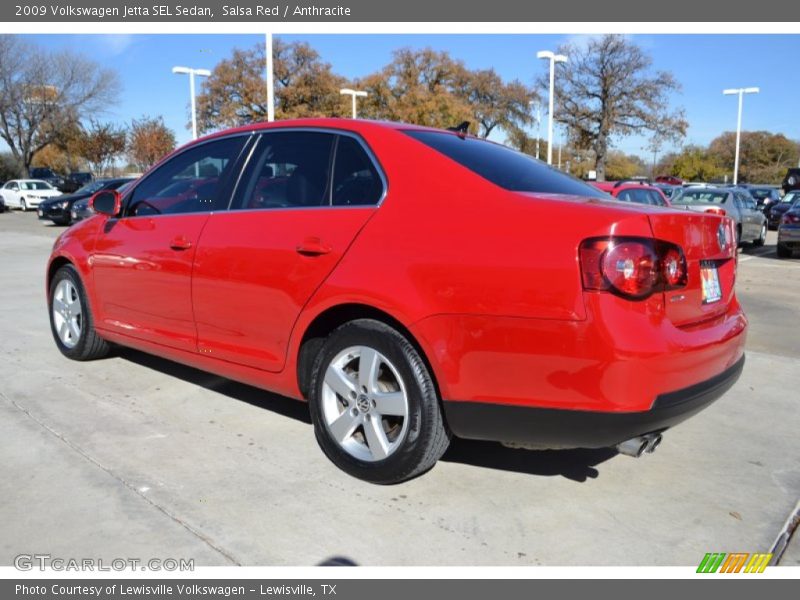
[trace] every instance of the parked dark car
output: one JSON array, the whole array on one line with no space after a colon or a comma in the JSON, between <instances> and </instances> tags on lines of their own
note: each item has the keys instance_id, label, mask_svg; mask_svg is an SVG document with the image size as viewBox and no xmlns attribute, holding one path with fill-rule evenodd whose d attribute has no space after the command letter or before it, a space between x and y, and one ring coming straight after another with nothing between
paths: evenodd
<instances>
[{"instance_id":1,"label":"parked dark car","mask_svg":"<svg viewBox=\"0 0 800 600\"><path fill-rule=\"evenodd\" d=\"M44 167L30 168L30 179L36 179L45 181L58 190L63 192L65 191L66 179L49 168Z\"/></svg>"},{"instance_id":2,"label":"parked dark car","mask_svg":"<svg viewBox=\"0 0 800 600\"><path fill-rule=\"evenodd\" d=\"M95 193L102 190L115 190L134 179L130 178L115 178L113 179L102 179L89 183L73 194L61 196L40 203L37 211L39 219L44 220L49 220L59 225L67 225L71 224L72 220L71 212L74 204L78 201L90 198Z\"/></svg>"},{"instance_id":3,"label":"parked dark car","mask_svg":"<svg viewBox=\"0 0 800 600\"><path fill-rule=\"evenodd\" d=\"M780 201L781 197L780 190L775 186L748 186L748 190L755 199L760 210L766 215L768 215L769 211L773 205Z\"/></svg>"},{"instance_id":4,"label":"parked dark car","mask_svg":"<svg viewBox=\"0 0 800 600\"><path fill-rule=\"evenodd\" d=\"M767 215L768 219L768 224L770 229L777 229L784 214L789 210L793 203L800 195L800 189L794 191L790 191L782 197L780 201L774 204Z\"/></svg>"},{"instance_id":5,"label":"parked dark car","mask_svg":"<svg viewBox=\"0 0 800 600\"><path fill-rule=\"evenodd\" d=\"M668 199L672 197L683 188L681 186L665 183L658 182L653 184L653 186L661 190L661 191Z\"/></svg>"},{"instance_id":6,"label":"parked dark car","mask_svg":"<svg viewBox=\"0 0 800 600\"><path fill-rule=\"evenodd\" d=\"M74 203L70 212L71 222L76 223L97 214L90 205L90 196ZM116 189L120 194L124 194L131 184L131 183L137 179L133 178Z\"/></svg>"},{"instance_id":7,"label":"parked dark car","mask_svg":"<svg viewBox=\"0 0 800 600\"><path fill-rule=\"evenodd\" d=\"M791 191L800 189L800 168L788 168L785 176L781 186L785 193Z\"/></svg>"},{"instance_id":8,"label":"parked dark car","mask_svg":"<svg viewBox=\"0 0 800 600\"><path fill-rule=\"evenodd\" d=\"M800 194L796 193L792 193L795 199L784 213L781 218L778 228L777 255L780 258L791 258L794 252L800 249Z\"/></svg>"},{"instance_id":9,"label":"parked dark car","mask_svg":"<svg viewBox=\"0 0 800 600\"><path fill-rule=\"evenodd\" d=\"M0 197L0 213L1 213L5 212L6 208L5 203L2 197Z\"/></svg>"},{"instance_id":10,"label":"parked dark car","mask_svg":"<svg viewBox=\"0 0 800 600\"><path fill-rule=\"evenodd\" d=\"M73 193L77 191L93 181L94 178L91 172L72 172L67 177L62 191L66 193Z\"/></svg>"}]
</instances>

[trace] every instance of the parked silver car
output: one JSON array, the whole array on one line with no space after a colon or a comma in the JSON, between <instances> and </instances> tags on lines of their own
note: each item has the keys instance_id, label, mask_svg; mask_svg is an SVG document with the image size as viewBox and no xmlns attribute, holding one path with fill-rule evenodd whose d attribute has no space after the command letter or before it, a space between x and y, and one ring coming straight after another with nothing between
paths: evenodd
<instances>
[{"instance_id":1,"label":"parked silver car","mask_svg":"<svg viewBox=\"0 0 800 600\"><path fill-rule=\"evenodd\" d=\"M708 212L730 216L735 221L737 230L737 243L750 242L757 246L764 246L767 234L767 220L764 214L759 210L753 197L746 191L734 188L704 187L691 187L683 190L671 199L672 207L702 212Z\"/></svg>"}]
</instances>

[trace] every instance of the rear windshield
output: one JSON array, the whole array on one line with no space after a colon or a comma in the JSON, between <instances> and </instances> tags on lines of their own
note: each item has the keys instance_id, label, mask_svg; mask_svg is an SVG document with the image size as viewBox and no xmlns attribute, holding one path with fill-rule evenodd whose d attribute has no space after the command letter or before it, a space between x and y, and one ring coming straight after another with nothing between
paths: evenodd
<instances>
[{"instance_id":1,"label":"rear windshield","mask_svg":"<svg viewBox=\"0 0 800 600\"><path fill-rule=\"evenodd\" d=\"M704 190L685 190L672 200L672 204L700 204L705 203L716 204L720 204L724 202L728 194L727 192L712 191Z\"/></svg>"},{"instance_id":2,"label":"rear windshield","mask_svg":"<svg viewBox=\"0 0 800 600\"><path fill-rule=\"evenodd\" d=\"M608 197L593 187L579 180L527 155L498 144L470 137L463 137L445 132L405 130L404 133L430 147L491 182L509 191L564 194L603 198Z\"/></svg>"}]
</instances>

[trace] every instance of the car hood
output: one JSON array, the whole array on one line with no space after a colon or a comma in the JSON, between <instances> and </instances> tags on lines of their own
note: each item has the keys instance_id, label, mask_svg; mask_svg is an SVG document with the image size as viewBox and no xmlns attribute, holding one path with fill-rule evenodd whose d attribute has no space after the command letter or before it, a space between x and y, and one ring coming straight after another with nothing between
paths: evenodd
<instances>
[{"instance_id":1,"label":"car hood","mask_svg":"<svg viewBox=\"0 0 800 600\"><path fill-rule=\"evenodd\" d=\"M83 199L89 198L91 194L80 193L82 194L74 194L53 196L52 198L47 201L42 203L42 205L49 204L57 202L68 201L70 204Z\"/></svg>"}]
</instances>

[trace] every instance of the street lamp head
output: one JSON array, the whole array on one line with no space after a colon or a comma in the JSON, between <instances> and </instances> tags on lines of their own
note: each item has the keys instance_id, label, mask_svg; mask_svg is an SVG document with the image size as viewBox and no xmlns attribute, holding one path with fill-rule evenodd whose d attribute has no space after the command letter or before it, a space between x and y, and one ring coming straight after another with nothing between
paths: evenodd
<instances>
[{"instance_id":1,"label":"street lamp head","mask_svg":"<svg viewBox=\"0 0 800 600\"><path fill-rule=\"evenodd\" d=\"M553 58L554 62L560 63L558 62L564 63L568 62L568 57L564 55L555 55Z\"/></svg>"},{"instance_id":2,"label":"street lamp head","mask_svg":"<svg viewBox=\"0 0 800 600\"><path fill-rule=\"evenodd\" d=\"M537 58L542 59L553 59L555 56L553 52L551 51L541 51L537 52Z\"/></svg>"},{"instance_id":3,"label":"street lamp head","mask_svg":"<svg viewBox=\"0 0 800 600\"><path fill-rule=\"evenodd\" d=\"M747 88L740 88L726 89L721 92L725 95L737 95L741 93L747 94L754 93L759 93L761 88L755 87L749 87Z\"/></svg>"},{"instance_id":4,"label":"street lamp head","mask_svg":"<svg viewBox=\"0 0 800 600\"><path fill-rule=\"evenodd\" d=\"M210 77L211 75L211 71L207 69L198 69L194 70L195 75L206 77Z\"/></svg>"},{"instance_id":5,"label":"street lamp head","mask_svg":"<svg viewBox=\"0 0 800 600\"><path fill-rule=\"evenodd\" d=\"M340 89L340 94L345 95L350 95L360 97L365 97L369 94L365 91L359 91L347 88Z\"/></svg>"},{"instance_id":6,"label":"street lamp head","mask_svg":"<svg viewBox=\"0 0 800 600\"><path fill-rule=\"evenodd\" d=\"M189 74L191 71L191 69L187 67L180 66L176 66L172 68L172 73L175 74Z\"/></svg>"}]
</instances>

